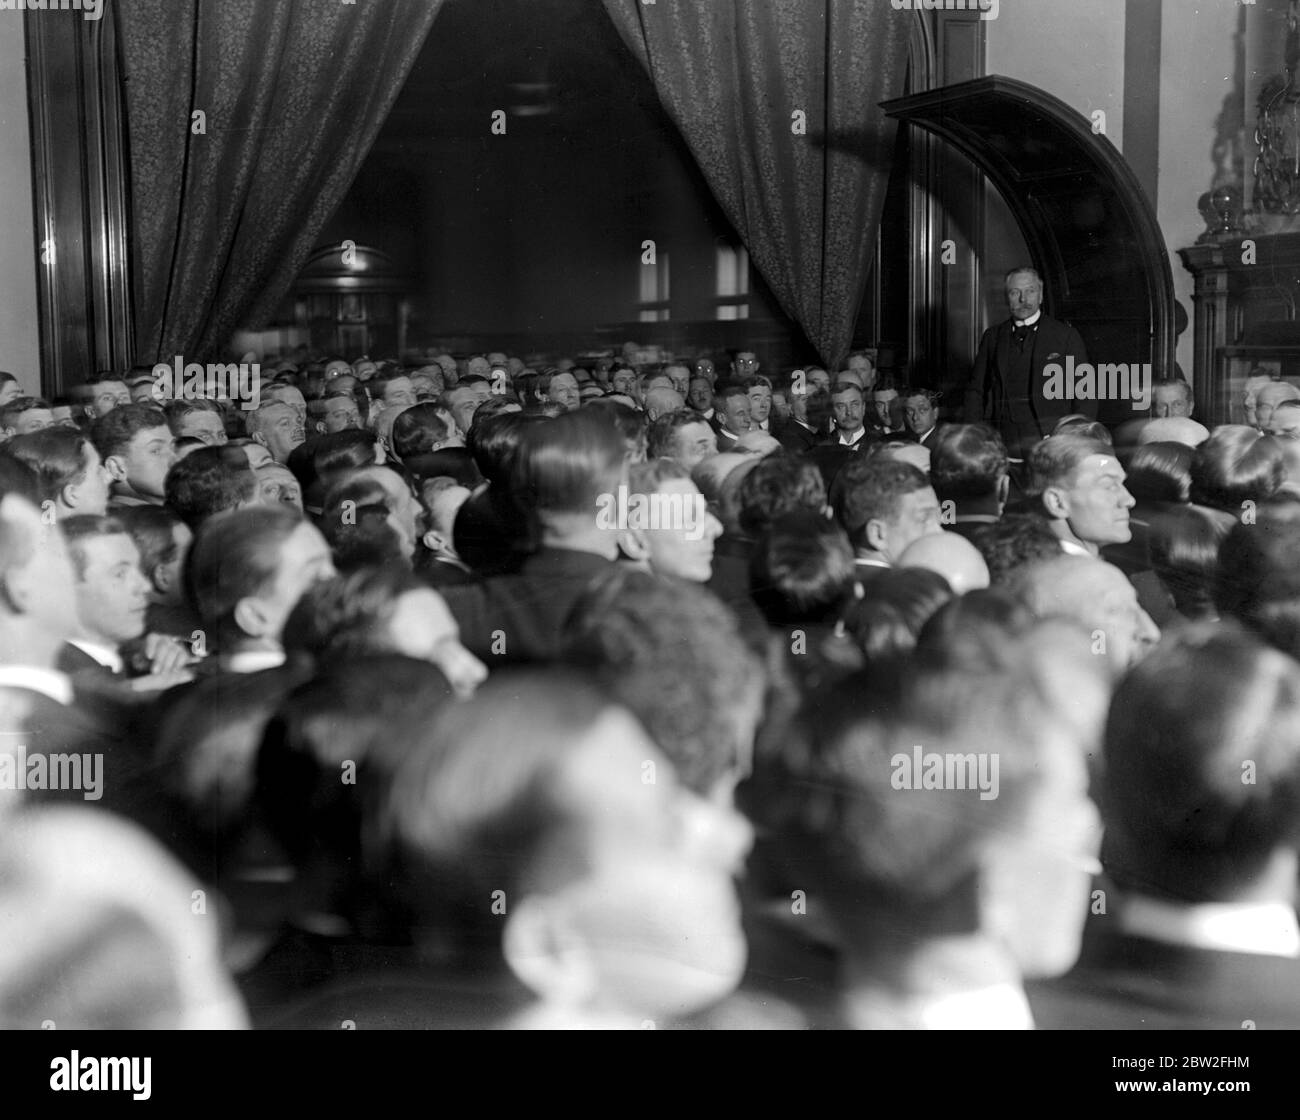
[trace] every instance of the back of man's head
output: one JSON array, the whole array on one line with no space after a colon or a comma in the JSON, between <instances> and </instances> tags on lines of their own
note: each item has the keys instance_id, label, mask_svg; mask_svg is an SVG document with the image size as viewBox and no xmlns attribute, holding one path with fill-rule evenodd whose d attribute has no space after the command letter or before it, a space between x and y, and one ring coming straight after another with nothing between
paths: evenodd
<instances>
[{"instance_id":1,"label":"back of man's head","mask_svg":"<svg viewBox=\"0 0 1300 1120\"><path fill-rule=\"evenodd\" d=\"M939 429L930 448L930 480L940 501L953 501L1000 496L1008 470L1008 456L1004 442L992 426L982 424L950 424Z\"/></svg>"},{"instance_id":2,"label":"back of man's head","mask_svg":"<svg viewBox=\"0 0 1300 1120\"><path fill-rule=\"evenodd\" d=\"M902 498L906 495L930 487L926 476L916 467L906 463L873 457L858 456L850 460L838 473L830 490L830 503L836 518L845 530L855 547L862 547L867 526L873 520L892 522L900 515Z\"/></svg>"},{"instance_id":3,"label":"back of man's head","mask_svg":"<svg viewBox=\"0 0 1300 1120\"><path fill-rule=\"evenodd\" d=\"M180 516L195 531L206 519L218 513L255 502L258 494L258 480L240 449L226 446L198 448L172 466L167 475L165 485L165 504Z\"/></svg>"}]
</instances>

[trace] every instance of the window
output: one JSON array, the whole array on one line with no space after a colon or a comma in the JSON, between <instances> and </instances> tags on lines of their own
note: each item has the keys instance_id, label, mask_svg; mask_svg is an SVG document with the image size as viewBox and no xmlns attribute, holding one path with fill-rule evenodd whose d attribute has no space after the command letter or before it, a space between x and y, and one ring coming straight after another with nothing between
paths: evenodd
<instances>
[{"instance_id":1,"label":"window","mask_svg":"<svg viewBox=\"0 0 1300 1120\"><path fill-rule=\"evenodd\" d=\"M716 308L715 317L720 320L748 319L750 287L748 250L742 245L719 244L716 248Z\"/></svg>"},{"instance_id":2,"label":"window","mask_svg":"<svg viewBox=\"0 0 1300 1120\"><path fill-rule=\"evenodd\" d=\"M655 262L640 265L639 322L655 322L668 321L670 317L670 284L669 255L667 251L657 252Z\"/></svg>"}]
</instances>

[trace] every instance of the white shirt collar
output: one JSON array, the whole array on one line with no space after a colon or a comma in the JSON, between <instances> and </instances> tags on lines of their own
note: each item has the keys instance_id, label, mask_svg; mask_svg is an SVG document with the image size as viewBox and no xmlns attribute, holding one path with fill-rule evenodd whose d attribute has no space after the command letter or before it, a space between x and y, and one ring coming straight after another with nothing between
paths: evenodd
<instances>
[{"instance_id":1,"label":"white shirt collar","mask_svg":"<svg viewBox=\"0 0 1300 1120\"><path fill-rule=\"evenodd\" d=\"M1060 541L1062 551L1068 555L1075 556L1080 556L1088 558L1097 558L1086 547L1074 541L1062 538Z\"/></svg>"},{"instance_id":2,"label":"white shirt collar","mask_svg":"<svg viewBox=\"0 0 1300 1120\"><path fill-rule=\"evenodd\" d=\"M853 438L846 438L845 433L841 430L837 429L839 445L852 447L857 445L862 439L866 432L865 426L857 430Z\"/></svg>"},{"instance_id":3,"label":"white shirt collar","mask_svg":"<svg viewBox=\"0 0 1300 1120\"><path fill-rule=\"evenodd\" d=\"M280 667L286 662L286 654L281 650L248 650L234 653L224 660L224 667L228 672L247 674Z\"/></svg>"},{"instance_id":4,"label":"white shirt collar","mask_svg":"<svg viewBox=\"0 0 1300 1120\"><path fill-rule=\"evenodd\" d=\"M58 703L67 706L71 705L74 700L73 689L69 678L66 674L50 668L5 664L0 666L0 688L7 687L17 688L37 692Z\"/></svg>"},{"instance_id":5,"label":"white shirt collar","mask_svg":"<svg viewBox=\"0 0 1300 1120\"><path fill-rule=\"evenodd\" d=\"M68 639L69 644L77 648L101 665L116 674L124 672L124 662L119 652L111 646L83 639Z\"/></svg>"},{"instance_id":6,"label":"white shirt collar","mask_svg":"<svg viewBox=\"0 0 1300 1120\"><path fill-rule=\"evenodd\" d=\"M1300 927L1294 910L1286 903L1175 903L1139 894L1126 897L1118 915L1120 928L1125 933L1161 942L1201 949L1300 958Z\"/></svg>"},{"instance_id":7,"label":"white shirt collar","mask_svg":"<svg viewBox=\"0 0 1300 1120\"><path fill-rule=\"evenodd\" d=\"M1023 326L1028 327L1036 325L1041 318L1042 313L1041 308L1027 319L1015 322L1015 326Z\"/></svg>"}]
</instances>

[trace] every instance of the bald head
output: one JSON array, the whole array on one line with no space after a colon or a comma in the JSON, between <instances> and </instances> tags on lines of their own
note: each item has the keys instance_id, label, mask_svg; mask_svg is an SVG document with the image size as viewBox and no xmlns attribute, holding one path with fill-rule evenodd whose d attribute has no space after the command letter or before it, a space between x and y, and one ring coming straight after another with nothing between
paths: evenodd
<instances>
[{"instance_id":1,"label":"bald head","mask_svg":"<svg viewBox=\"0 0 1300 1120\"><path fill-rule=\"evenodd\" d=\"M1036 562L1024 570L1013 585L1023 600L1039 617L1065 617L1078 623L1091 634L1093 653L1106 657L1115 673L1119 675L1138 662L1159 639L1159 630L1139 604L1134 587L1119 569L1101 560L1064 554L1059 557Z\"/></svg>"},{"instance_id":2,"label":"bald head","mask_svg":"<svg viewBox=\"0 0 1300 1120\"><path fill-rule=\"evenodd\" d=\"M929 449L918 443L900 443L895 446L887 446L878 452L879 457L908 463L916 467L925 474L929 475L931 462L931 453Z\"/></svg>"},{"instance_id":3,"label":"bald head","mask_svg":"<svg viewBox=\"0 0 1300 1120\"><path fill-rule=\"evenodd\" d=\"M1209 431L1205 426L1188 417L1165 417L1151 420L1144 424L1137 436L1137 442L1139 446L1154 442L1176 442L1194 448L1198 446L1209 437Z\"/></svg>"},{"instance_id":4,"label":"bald head","mask_svg":"<svg viewBox=\"0 0 1300 1120\"><path fill-rule=\"evenodd\" d=\"M959 534L951 532L940 532L921 537L907 547L897 561L897 568L923 568L943 575L956 595L963 595L969 591L988 588L990 583L988 568L981 554L975 546Z\"/></svg>"},{"instance_id":5,"label":"bald head","mask_svg":"<svg viewBox=\"0 0 1300 1120\"><path fill-rule=\"evenodd\" d=\"M645 395L645 410L651 422L662 416L681 411L685 408L685 400L683 396L672 388L657 385L647 391Z\"/></svg>"}]
</instances>

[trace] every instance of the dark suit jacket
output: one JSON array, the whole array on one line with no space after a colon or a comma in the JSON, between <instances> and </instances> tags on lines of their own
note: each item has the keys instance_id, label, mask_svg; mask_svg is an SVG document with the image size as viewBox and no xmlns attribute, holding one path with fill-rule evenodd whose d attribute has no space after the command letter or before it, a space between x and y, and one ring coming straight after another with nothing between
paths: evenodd
<instances>
[{"instance_id":1,"label":"dark suit jacket","mask_svg":"<svg viewBox=\"0 0 1300 1120\"><path fill-rule=\"evenodd\" d=\"M1193 949L1118 933L1098 939L1082 961L1063 979L1029 985L1028 993L1036 1025L1041 1029L1215 1029L1240 1031L1248 1020L1258 1029L1295 1029L1300 1026L1300 960L1256 954Z\"/></svg>"},{"instance_id":2,"label":"dark suit jacket","mask_svg":"<svg viewBox=\"0 0 1300 1120\"><path fill-rule=\"evenodd\" d=\"M594 554L567 549L545 548L528 558L518 574L494 577L477 584L444 588L444 597L459 625L462 643L488 665L548 662L559 658L563 626L572 607L595 578L616 568L616 563Z\"/></svg>"},{"instance_id":3,"label":"dark suit jacket","mask_svg":"<svg viewBox=\"0 0 1300 1120\"><path fill-rule=\"evenodd\" d=\"M117 679L118 675L75 645L65 641L60 650L55 668L70 677L81 680L92 678L96 680L111 681Z\"/></svg>"},{"instance_id":4,"label":"dark suit jacket","mask_svg":"<svg viewBox=\"0 0 1300 1120\"><path fill-rule=\"evenodd\" d=\"M814 432L795 420L791 420L782 427L780 433L777 437L784 450L793 454L800 454L809 450L818 443L822 437L820 433Z\"/></svg>"},{"instance_id":5,"label":"dark suit jacket","mask_svg":"<svg viewBox=\"0 0 1300 1120\"><path fill-rule=\"evenodd\" d=\"M1073 327L1043 313L1028 345L1032 347L1028 403L1037 420L1020 426L1010 423L1005 375L1012 358L1012 321L1008 319L988 329L982 337L971 376L966 389L964 414L966 422L988 422L999 430L1013 456L1023 453L1033 441L1049 434L1057 421L1064 416L1077 413L1096 418L1099 402L1072 399L1048 400L1043 393L1047 381L1043 370L1051 363L1065 364L1066 356L1073 355L1076 365L1087 360L1083 339Z\"/></svg>"}]
</instances>

